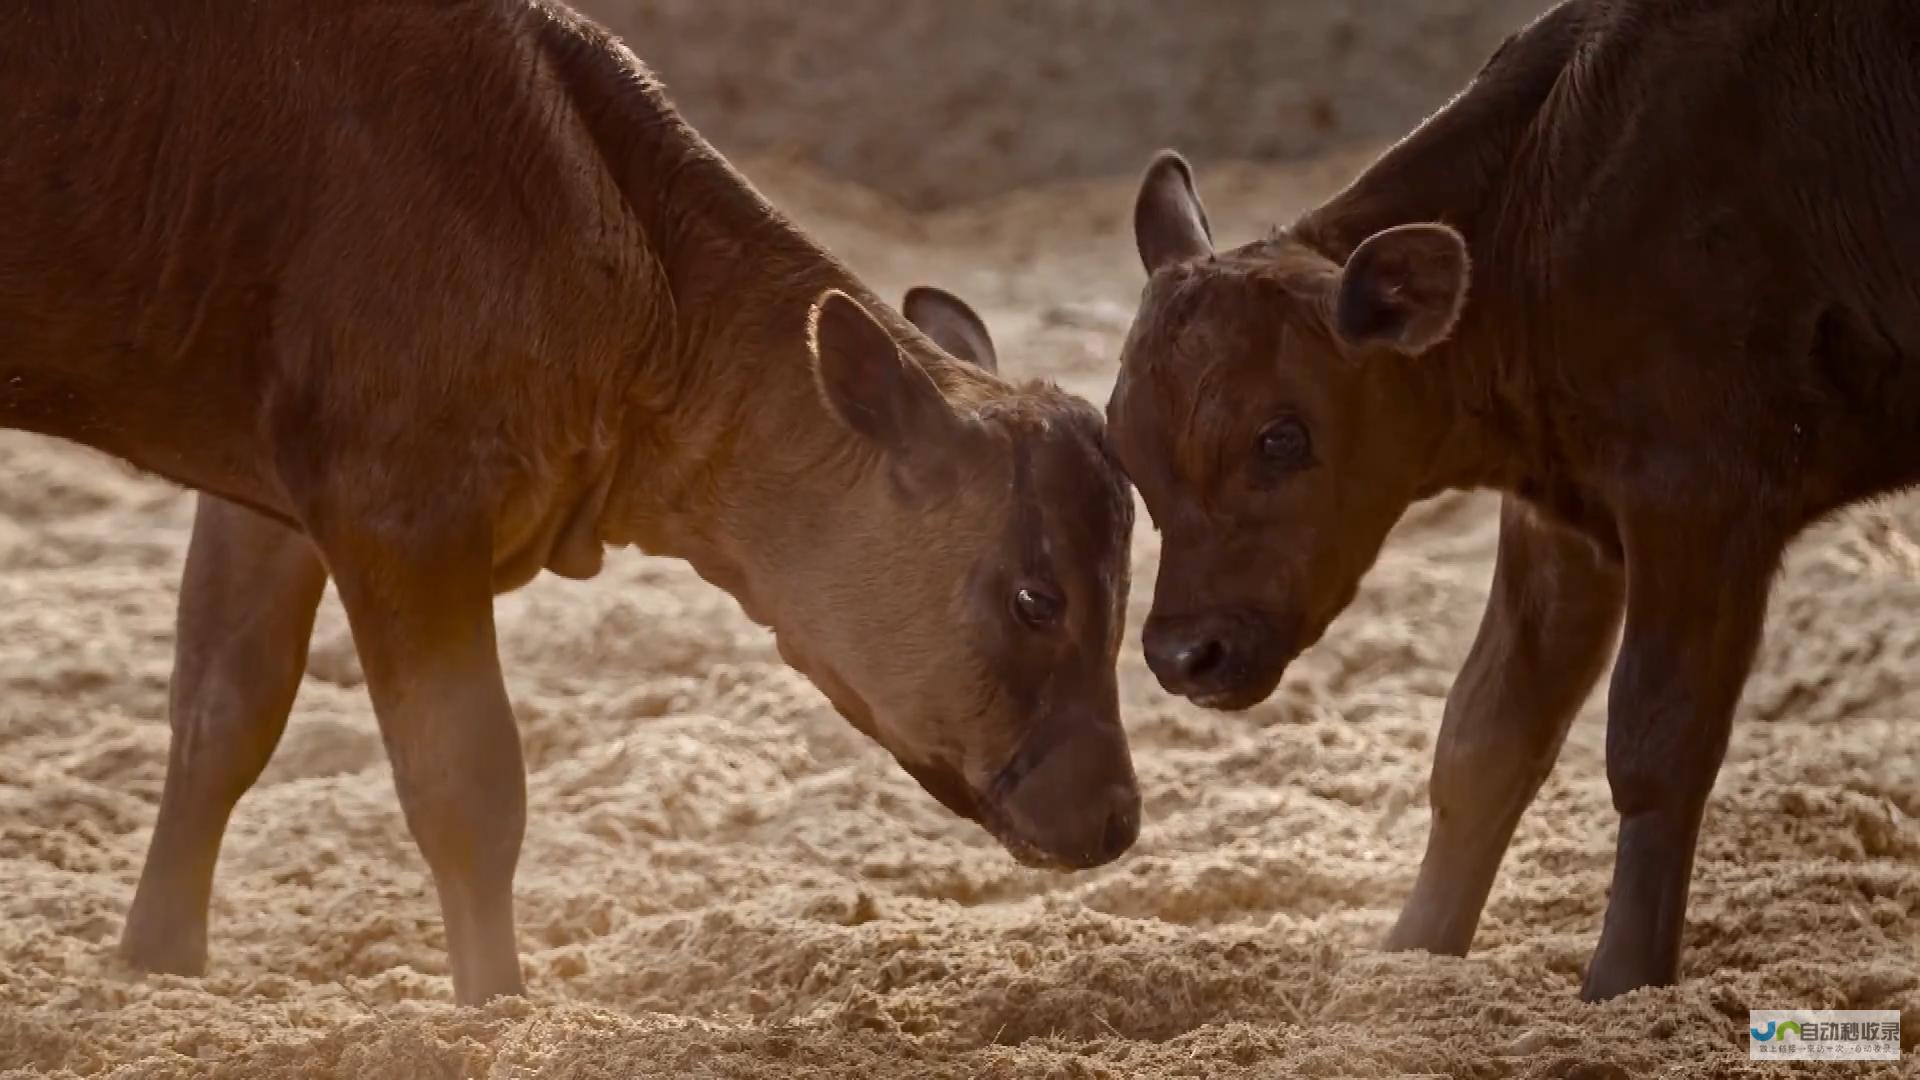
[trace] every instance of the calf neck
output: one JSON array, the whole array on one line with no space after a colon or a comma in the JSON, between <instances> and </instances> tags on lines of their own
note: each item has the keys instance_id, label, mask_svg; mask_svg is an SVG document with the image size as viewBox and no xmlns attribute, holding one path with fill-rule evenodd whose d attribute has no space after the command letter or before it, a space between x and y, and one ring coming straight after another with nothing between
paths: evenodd
<instances>
[{"instance_id":1,"label":"calf neck","mask_svg":"<svg viewBox=\"0 0 1920 1080\"><path fill-rule=\"evenodd\" d=\"M1492 595L1479 635L1450 697L1435 758L1429 851L1391 944L1464 953L1515 824L1553 763L1567 725L1620 642L1609 700L1607 770L1621 824L1608 915L1584 988L1593 999L1675 979L1695 839L1760 633L1770 581L1789 539L1825 513L1920 481L1920 218L1920 144L1876 118L1920 116L1920 11L1890 0L1845 4L1572 0L1507 40L1467 90L1326 204L1258 242L1217 253L1187 164L1167 153L1148 169L1135 210L1139 249L1150 274L1108 411L1112 438L1166 541L1144 648L1162 684L1203 704L1234 709L1260 701L1345 606L1407 505L1443 490L1490 487L1506 494Z\"/></svg>"},{"instance_id":2,"label":"calf neck","mask_svg":"<svg viewBox=\"0 0 1920 1080\"><path fill-rule=\"evenodd\" d=\"M906 322L765 201L680 119L637 59L604 33L548 1L127 4L95 0L31 0L0 13L0 205L0 424L82 442L203 492L183 584L171 716L174 732L160 817L123 941L124 955L149 970L199 971L215 857L229 813L273 752L301 677L315 608L330 576L347 612L407 817L441 894L456 994L463 1002L520 990L510 895L525 814L521 752L495 649L492 597L538 574L593 575L608 544L685 558L775 632L782 652L939 799L1034 865L1084 867L1118 856L1138 830L1138 795L1119 718L1113 671L1127 586L1131 496L1104 452L1098 412L1052 387L1005 382L979 319L945 293L916 289Z\"/></svg>"}]
</instances>

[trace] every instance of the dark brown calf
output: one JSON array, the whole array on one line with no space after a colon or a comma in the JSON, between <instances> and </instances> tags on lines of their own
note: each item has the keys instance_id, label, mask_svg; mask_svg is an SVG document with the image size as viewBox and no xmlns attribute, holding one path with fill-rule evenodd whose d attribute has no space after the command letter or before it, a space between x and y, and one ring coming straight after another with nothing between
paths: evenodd
<instances>
[{"instance_id":1,"label":"dark brown calf","mask_svg":"<svg viewBox=\"0 0 1920 1080\"><path fill-rule=\"evenodd\" d=\"M979 320L945 294L917 289L908 305L926 335L889 311L689 130L627 49L549 0L335 0L326 4L25 0L0 12L0 424L80 441L203 491L182 593L169 765L158 825L122 945L129 960L148 969L193 973L205 964L207 900L224 823L273 752L301 677L315 607L331 575L352 625L408 822L433 872L445 914L455 992L463 1002L520 991L510 892L525 812L520 748L493 641L492 598L547 569L578 578L596 573L606 544L683 557L776 632L781 652L948 807L984 825L1024 862L1076 868L1115 858L1136 836L1139 798L1119 717L1114 672L1128 582L1129 490L1104 453L1099 413L1053 387L1001 381Z\"/></svg>"},{"instance_id":2,"label":"dark brown calf","mask_svg":"<svg viewBox=\"0 0 1920 1080\"><path fill-rule=\"evenodd\" d=\"M1611 0L1560 5L1503 46L1468 89L1330 202L1263 240L1217 254L1186 164L1167 154L1148 169L1136 208L1138 241L1150 274L1109 409L1111 438L1166 540L1145 652L1164 686L1204 704L1233 708L1259 702L1345 606L1407 505L1443 490L1490 487L1506 493L1497 571L1482 628L1448 703L1432 778L1433 825L1426 859L1390 945L1464 953L1511 835L1625 624L1609 700L1607 771L1621 823L1608 916L1583 989L1590 999L1675 980L1696 835L1761 629L1771 577L1787 542L1823 514L1920 481L1920 137L1920 6L1898 0Z\"/></svg>"}]
</instances>

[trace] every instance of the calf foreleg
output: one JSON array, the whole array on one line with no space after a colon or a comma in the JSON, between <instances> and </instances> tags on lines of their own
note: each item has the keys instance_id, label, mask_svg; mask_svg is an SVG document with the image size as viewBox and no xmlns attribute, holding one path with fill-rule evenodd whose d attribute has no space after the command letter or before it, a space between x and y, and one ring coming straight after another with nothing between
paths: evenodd
<instances>
[{"instance_id":1,"label":"calf foreleg","mask_svg":"<svg viewBox=\"0 0 1920 1080\"><path fill-rule=\"evenodd\" d=\"M1642 986L1670 984L1676 980L1693 857L1704 808L1726 749L1731 719L1760 639L1769 587L1781 545L1765 533L1733 523L1678 516L1627 523L1628 601L1623 641L1610 692L1606 769L1620 821L1614 875L1602 935L1584 981L1583 996L1596 1001Z\"/></svg>"},{"instance_id":2,"label":"calf foreleg","mask_svg":"<svg viewBox=\"0 0 1920 1080\"><path fill-rule=\"evenodd\" d=\"M342 524L337 531L322 530L320 538L352 627L407 823L431 870L444 914L455 994L464 1004L522 992L513 925L512 881L524 831L525 780L518 734L497 656L492 607L490 535L483 516L443 521L445 501L423 497L395 502L419 508L329 509L315 517Z\"/></svg>"},{"instance_id":3,"label":"calf foreleg","mask_svg":"<svg viewBox=\"0 0 1920 1080\"><path fill-rule=\"evenodd\" d=\"M1623 597L1621 575L1585 538L1539 518L1511 497L1503 506L1499 549L1491 592L1478 636L1448 698L1431 777L1432 820L1426 853L1414 888L1385 947L1464 955L1470 946L1496 873L1520 818L1554 764L1568 726L1607 663L1618 627Z\"/></svg>"}]
</instances>

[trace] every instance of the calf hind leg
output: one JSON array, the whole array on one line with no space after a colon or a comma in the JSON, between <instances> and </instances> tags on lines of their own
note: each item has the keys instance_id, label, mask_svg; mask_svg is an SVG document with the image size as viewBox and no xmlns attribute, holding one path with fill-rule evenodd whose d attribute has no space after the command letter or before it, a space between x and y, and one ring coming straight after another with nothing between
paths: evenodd
<instances>
[{"instance_id":1,"label":"calf hind leg","mask_svg":"<svg viewBox=\"0 0 1920 1080\"><path fill-rule=\"evenodd\" d=\"M233 806L258 777L278 743L304 670L313 621L327 575L311 543L300 533L237 505L203 494L199 502L182 585L170 701L171 744L159 815L121 943L121 954L132 965L150 971L198 975L206 964L208 905L221 840Z\"/></svg>"},{"instance_id":2,"label":"calf hind leg","mask_svg":"<svg viewBox=\"0 0 1920 1080\"><path fill-rule=\"evenodd\" d=\"M1430 788L1433 814L1427 849L1415 886L1385 946L1464 956L1471 944L1490 889L1518 821L1552 767L1571 719L1589 694L1610 653L1622 608L1622 583L1617 569L1601 560L1589 541L1539 519L1511 498L1503 508L1500 543L1492 589L1480 631L1449 697L1435 756Z\"/></svg>"}]
</instances>

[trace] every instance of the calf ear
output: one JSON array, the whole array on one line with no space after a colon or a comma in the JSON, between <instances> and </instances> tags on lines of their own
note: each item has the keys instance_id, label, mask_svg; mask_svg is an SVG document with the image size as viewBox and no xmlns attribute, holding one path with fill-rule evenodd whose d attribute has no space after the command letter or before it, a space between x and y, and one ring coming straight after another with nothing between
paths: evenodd
<instances>
[{"instance_id":1,"label":"calf ear","mask_svg":"<svg viewBox=\"0 0 1920 1080\"><path fill-rule=\"evenodd\" d=\"M1163 150L1156 155L1144 174L1134 209L1134 225L1138 250L1144 267L1149 275L1169 263L1207 257L1214 252L1208 219L1196 191L1192 170L1186 161L1174 151Z\"/></svg>"},{"instance_id":2,"label":"calf ear","mask_svg":"<svg viewBox=\"0 0 1920 1080\"><path fill-rule=\"evenodd\" d=\"M958 418L926 371L904 353L890 334L857 301L837 290L828 290L815 304L810 317L810 353L820 392L835 415L847 428L891 453L903 455L952 426Z\"/></svg>"},{"instance_id":3,"label":"calf ear","mask_svg":"<svg viewBox=\"0 0 1920 1080\"><path fill-rule=\"evenodd\" d=\"M1351 346L1382 345L1416 356L1448 337L1465 303L1471 264L1463 237L1453 229L1442 224L1411 224L1387 229L1370 237L1355 250L1339 276L1335 309L1335 330Z\"/></svg>"},{"instance_id":4,"label":"calf ear","mask_svg":"<svg viewBox=\"0 0 1920 1080\"><path fill-rule=\"evenodd\" d=\"M928 286L918 286L908 290L903 301L902 312L907 319L950 355L990 372L997 372L997 355L988 330L977 314L961 299L943 290Z\"/></svg>"}]
</instances>

